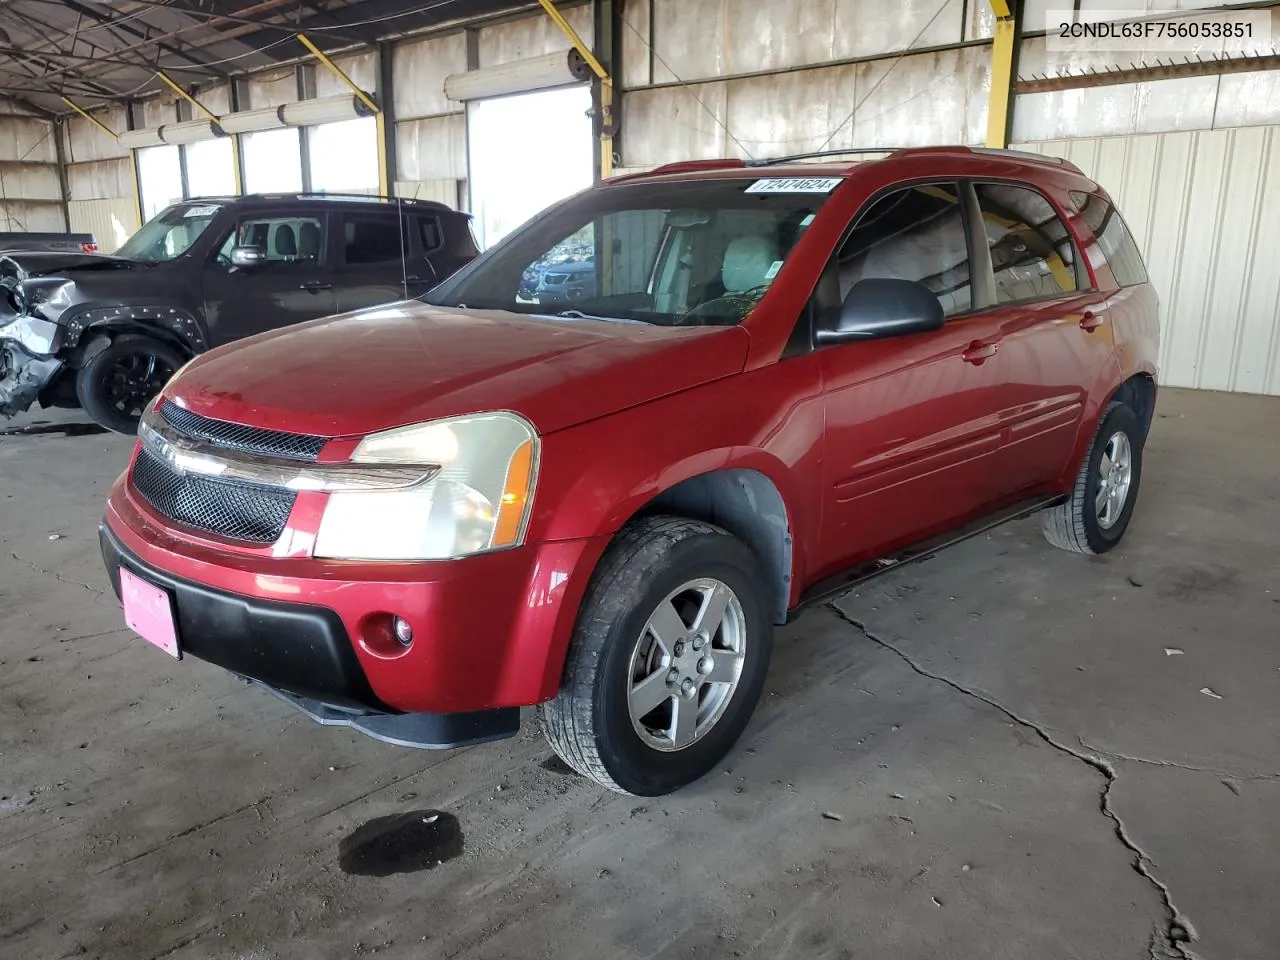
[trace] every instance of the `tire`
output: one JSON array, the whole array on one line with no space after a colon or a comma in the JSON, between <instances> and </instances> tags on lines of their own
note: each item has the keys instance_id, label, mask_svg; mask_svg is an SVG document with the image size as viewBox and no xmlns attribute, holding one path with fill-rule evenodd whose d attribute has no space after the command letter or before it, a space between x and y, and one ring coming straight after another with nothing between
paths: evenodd
<instances>
[{"instance_id":1,"label":"tire","mask_svg":"<svg viewBox=\"0 0 1280 960\"><path fill-rule=\"evenodd\" d=\"M1088 454L1082 463L1072 492L1066 501L1041 513L1042 530L1049 543L1062 549L1085 554L1101 554L1113 548L1123 536L1132 516L1140 486L1144 432L1139 419L1133 410L1124 404L1114 402L1109 405L1096 430ZM1114 484L1109 489L1120 492L1108 497L1102 471L1104 458L1115 452L1115 445L1122 442L1128 446L1127 483Z\"/></svg>"},{"instance_id":2,"label":"tire","mask_svg":"<svg viewBox=\"0 0 1280 960\"><path fill-rule=\"evenodd\" d=\"M579 614L558 697L538 707L541 726L552 748L572 769L612 790L644 797L668 794L710 772L742 734L760 697L772 651L773 625L766 599L771 593L756 556L744 544L717 526L682 518L657 516L636 520L621 531L599 564ZM693 633L699 613L722 604L725 612L708 641L703 631ZM635 720L631 708L633 692L641 687L656 705ZM663 622L663 629L651 628L651 617ZM736 681L714 679L736 675Z\"/></svg>"},{"instance_id":3,"label":"tire","mask_svg":"<svg viewBox=\"0 0 1280 960\"><path fill-rule=\"evenodd\" d=\"M146 337L125 336L118 338L89 358L76 374L76 392L80 405L95 422L117 433L135 434L142 410L186 360L181 353L163 342Z\"/></svg>"}]
</instances>

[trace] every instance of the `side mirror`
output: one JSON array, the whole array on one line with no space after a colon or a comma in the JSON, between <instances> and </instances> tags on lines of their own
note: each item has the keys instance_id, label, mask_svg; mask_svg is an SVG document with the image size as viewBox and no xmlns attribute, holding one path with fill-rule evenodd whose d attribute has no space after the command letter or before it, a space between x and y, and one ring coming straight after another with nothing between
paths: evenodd
<instances>
[{"instance_id":1,"label":"side mirror","mask_svg":"<svg viewBox=\"0 0 1280 960\"><path fill-rule=\"evenodd\" d=\"M230 253L230 262L233 267L250 267L259 265L267 261L264 249L259 246L234 246Z\"/></svg>"},{"instance_id":2,"label":"side mirror","mask_svg":"<svg viewBox=\"0 0 1280 960\"><path fill-rule=\"evenodd\" d=\"M818 344L829 344L917 333L939 329L944 323L944 313L940 301L927 287L916 281L887 278L870 278L858 281L849 292L832 327L819 328L814 335Z\"/></svg>"}]
</instances>

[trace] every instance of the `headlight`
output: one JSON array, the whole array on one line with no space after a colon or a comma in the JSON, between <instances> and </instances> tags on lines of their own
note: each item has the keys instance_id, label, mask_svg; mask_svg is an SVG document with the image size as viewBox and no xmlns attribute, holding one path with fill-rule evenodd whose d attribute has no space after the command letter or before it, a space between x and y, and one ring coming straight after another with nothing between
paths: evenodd
<instances>
[{"instance_id":1,"label":"headlight","mask_svg":"<svg viewBox=\"0 0 1280 960\"><path fill-rule=\"evenodd\" d=\"M523 542L537 469L538 440L531 424L513 413L490 413L420 424L371 435L361 442L351 457L352 462L430 464L441 468L428 481L402 490L337 492L330 494L314 547L314 556L338 559L385 560L448 559L518 545Z\"/></svg>"}]
</instances>

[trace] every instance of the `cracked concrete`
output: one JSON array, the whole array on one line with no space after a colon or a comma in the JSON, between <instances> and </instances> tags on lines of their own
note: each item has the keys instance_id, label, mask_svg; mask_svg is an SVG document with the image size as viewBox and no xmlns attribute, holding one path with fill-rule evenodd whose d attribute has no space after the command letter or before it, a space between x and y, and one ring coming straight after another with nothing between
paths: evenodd
<instances>
[{"instance_id":1,"label":"cracked concrete","mask_svg":"<svg viewBox=\"0 0 1280 960\"><path fill-rule=\"evenodd\" d=\"M1152 931L1150 949L1153 958L1194 956L1183 945L1196 939L1195 929L1174 905L1168 887L1151 872L1152 860L1131 838L1124 824L1111 805L1111 792L1117 778L1115 767L1095 752L1083 752L1058 741L1041 726L1019 715L1004 705L979 692L970 689L944 676L933 673L918 664L894 644L868 631L865 625L841 609L837 603L830 603L830 608L859 631L865 638L892 652L918 674L942 683L956 691L990 706L1015 722L1031 730L1049 746L1089 766L1102 776L1103 784L1099 797L1099 807L1102 814L1113 822L1116 836L1120 843L1133 854L1132 867L1158 891L1168 914L1168 922Z\"/></svg>"},{"instance_id":2,"label":"cracked concrete","mask_svg":"<svg viewBox=\"0 0 1280 960\"><path fill-rule=\"evenodd\" d=\"M781 630L765 698L742 743L714 775L669 799L642 801L608 794L556 771L531 724L514 741L440 755L405 751L307 721L273 698L199 661L172 662L125 631L101 573L94 530L104 492L129 451L123 438L37 434L0 437L0 957L160 958L549 957L917 958L1230 960L1271 956L1280 937L1275 812L1280 794L1280 656L1275 645L1280 444L1273 427L1280 401L1164 392L1136 523L1121 551L1091 560L1046 548L1032 520L1010 526L918 565L896 570ZM372 818L432 808L458 817L464 853L426 872L382 878L348 876L339 869L339 842Z\"/></svg>"}]
</instances>

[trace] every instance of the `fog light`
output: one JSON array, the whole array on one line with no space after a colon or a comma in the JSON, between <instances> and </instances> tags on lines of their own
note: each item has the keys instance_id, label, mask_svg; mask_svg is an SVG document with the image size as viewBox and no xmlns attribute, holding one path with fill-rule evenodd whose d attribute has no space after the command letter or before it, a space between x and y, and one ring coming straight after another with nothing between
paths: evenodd
<instances>
[{"instance_id":1,"label":"fog light","mask_svg":"<svg viewBox=\"0 0 1280 960\"><path fill-rule=\"evenodd\" d=\"M413 632L409 623L398 616L393 618L393 631L396 637L402 645L407 646L411 644L413 637Z\"/></svg>"}]
</instances>

